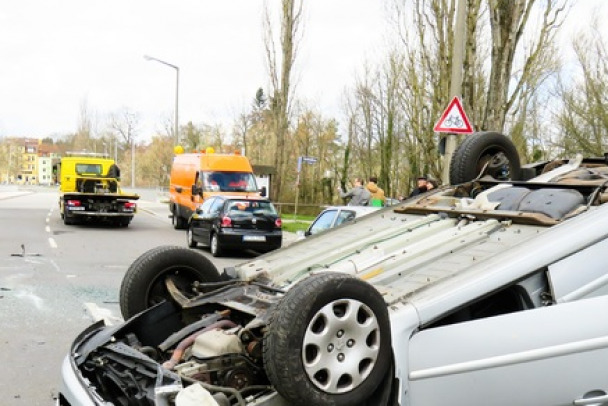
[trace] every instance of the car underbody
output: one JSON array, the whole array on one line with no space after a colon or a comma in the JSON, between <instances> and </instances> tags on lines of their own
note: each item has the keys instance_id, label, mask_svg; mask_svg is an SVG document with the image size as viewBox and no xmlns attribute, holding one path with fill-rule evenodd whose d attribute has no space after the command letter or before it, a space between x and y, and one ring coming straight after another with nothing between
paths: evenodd
<instances>
[{"instance_id":1,"label":"car underbody","mask_svg":"<svg viewBox=\"0 0 608 406\"><path fill-rule=\"evenodd\" d=\"M456 186L448 186L366 216L329 232L319 234L280 250L225 270L217 279L176 283L174 270L165 274L160 282L167 301L146 299L150 309L131 308L126 323L116 326L94 325L77 339L66 362L88 392L90 404L139 405L188 405L186 398L191 396L203 405L281 406L286 405L400 405L403 400L402 380L407 379L397 362L394 331L388 327L400 318L399 310L413 299L445 283L463 278L508 251L523 252L527 245L573 218L593 211L607 201L608 166L603 159L587 160L578 159L566 164L529 166L534 175L530 181L499 181L484 177ZM556 304L545 277L521 273L510 289L481 303L458 305L434 319L417 316L419 329ZM510 293L525 290L525 300Z\"/></svg>"}]
</instances>

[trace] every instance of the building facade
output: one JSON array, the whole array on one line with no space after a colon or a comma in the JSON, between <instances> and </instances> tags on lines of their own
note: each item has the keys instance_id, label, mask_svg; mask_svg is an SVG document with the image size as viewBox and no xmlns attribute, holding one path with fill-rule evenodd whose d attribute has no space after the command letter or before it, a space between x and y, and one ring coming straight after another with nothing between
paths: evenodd
<instances>
[{"instance_id":1,"label":"building facade","mask_svg":"<svg viewBox=\"0 0 608 406\"><path fill-rule=\"evenodd\" d=\"M60 159L56 146L42 143L41 140L26 138L11 138L4 140L0 146L0 182L4 184L39 185L43 185L50 186L55 184L55 180L53 174L53 164Z\"/></svg>"}]
</instances>

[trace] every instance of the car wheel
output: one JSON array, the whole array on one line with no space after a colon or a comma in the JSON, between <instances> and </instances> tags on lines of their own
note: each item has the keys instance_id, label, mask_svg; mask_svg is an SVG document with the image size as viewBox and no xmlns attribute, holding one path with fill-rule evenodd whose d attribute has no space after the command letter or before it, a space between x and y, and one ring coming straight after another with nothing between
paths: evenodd
<instances>
[{"instance_id":1,"label":"car wheel","mask_svg":"<svg viewBox=\"0 0 608 406\"><path fill-rule=\"evenodd\" d=\"M145 252L131 264L124 276L120 288L120 305L122 316L126 319L158 303L171 298L166 286L166 279L170 277L181 293L187 296L191 296L196 293L193 289L194 282L215 282L219 280L219 274L214 265L206 258L197 252L186 248L173 246L161 246Z\"/></svg>"},{"instance_id":2,"label":"car wheel","mask_svg":"<svg viewBox=\"0 0 608 406\"><path fill-rule=\"evenodd\" d=\"M180 215L179 211L176 206L173 211L172 220L172 224L175 230L176 229L186 229L188 225L188 223L187 219L186 219Z\"/></svg>"},{"instance_id":3,"label":"car wheel","mask_svg":"<svg viewBox=\"0 0 608 406\"><path fill-rule=\"evenodd\" d=\"M193 228L192 224L188 227L187 234L187 241L188 245L190 248L194 248L197 247L198 243L194 240Z\"/></svg>"},{"instance_id":4,"label":"car wheel","mask_svg":"<svg viewBox=\"0 0 608 406\"><path fill-rule=\"evenodd\" d=\"M76 224L76 220L73 215L69 215L67 211L67 209L63 214L63 221L65 225L72 225Z\"/></svg>"},{"instance_id":5,"label":"car wheel","mask_svg":"<svg viewBox=\"0 0 608 406\"><path fill-rule=\"evenodd\" d=\"M390 330L387 306L379 292L366 282L346 274L338 273L318 273L300 281L287 292L275 309L263 342L263 357L265 369L271 382L282 396L295 405L329 405L342 406L362 404L386 378L386 374L391 365Z\"/></svg>"},{"instance_id":6,"label":"car wheel","mask_svg":"<svg viewBox=\"0 0 608 406\"><path fill-rule=\"evenodd\" d=\"M212 233L210 241L210 251L213 257L218 257L222 256L224 251L220 244L219 239L217 235L217 233Z\"/></svg>"},{"instance_id":7,"label":"car wheel","mask_svg":"<svg viewBox=\"0 0 608 406\"><path fill-rule=\"evenodd\" d=\"M470 181L477 178L485 175L489 175L498 180L519 180L521 169L519 156L517 150L512 142L509 138L502 134L494 132L479 132L466 137L464 141L460 144L454 153L450 165L450 183L454 185Z\"/></svg>"},{"instance_id":8,"label":"car wheel","mask_svg":"<svg viewBox=\"0 0 608 406\"><path fill-rule=\"evenodd\" d=\"M124 218L120 218L118 219L113 221L113 224L118 227L128 227L130 223L130 219Z\"/></svg>"}]
</instances>

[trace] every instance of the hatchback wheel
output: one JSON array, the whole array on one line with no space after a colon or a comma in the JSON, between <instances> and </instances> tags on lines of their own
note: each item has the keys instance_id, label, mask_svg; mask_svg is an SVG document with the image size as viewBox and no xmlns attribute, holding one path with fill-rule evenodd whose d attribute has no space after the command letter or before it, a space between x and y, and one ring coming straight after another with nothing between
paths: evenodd
<instances>
[{"instance_id":1,"label":"hatchback wheel","mask_svg":"<svg viewBox=\"0 0 608 406\"><path fill-rule=\"evenodd\" d=\"M197 247L198 243L194 240L193 230L193 226L191 224L188 228L187 233L187 241L188 245L190 248L194 248Z\"/></svg>"},{"instance_id":2,"label":"hatchback wheel","mask_svg":"<svg viewBox=\"0 0 608 406\"><path fill-rule=\"evenodd\" d=\"M216 233L213 233L211 237L210 246L210 250L211 254L215 257L220 257L223 253L223 249L220 244L219 239Z\"/></svg>"}]
</instances>

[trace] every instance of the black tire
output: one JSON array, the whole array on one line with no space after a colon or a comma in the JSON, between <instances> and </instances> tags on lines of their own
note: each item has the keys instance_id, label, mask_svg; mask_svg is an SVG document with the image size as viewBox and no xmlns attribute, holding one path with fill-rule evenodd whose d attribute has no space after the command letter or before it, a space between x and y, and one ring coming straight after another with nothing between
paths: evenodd
<instances>
[{"instance_id":1,"label":"black tire","mask_svg":"<svg viewBox=\"0 0 608 406\"><path fill-rule=\"evenodd\" d=\"M224 254L224 250L221 244L217 235L217 233L212 233L210 238L210 242L209 245L210 251L213 257L220 257Z\"/></svg>"},{"instance_id":2,"label":"black tire","mask_svg":"<svg viewBox=\"0 0 608 406\"><path fill-rule=\"evenodd\" d=\"M67 209L63 209L65 210L62 217L63 219L64 225L73 225L77 223L77 222L74 216L69 214L68 213Z\"/></svg>"},{"instance_id":3,"label":"black tire","mask_svg":"<svg viewBox=\"0 0 608 406\"><path fill-rule=\"evenodd\" d=\"M349 406L362 404L382 383L391 364L391 346L390 327L387 306L379 292L366 282L346 274L326 272L313 275L299 282L290 289L277 305L263 340L263 357L265 369L270 380L277 390L291 405L313 406L322 405ZM359 368L354 371L344 371L332 374L339 369L334 367L344 362L352 364L353 360ZM332 332L318 339L321 349L317 344L315 335L320 330ZM328 337L333 337L328 344Z\"/></svg>"},{"instance_id":4,"label":"black tire","mask_svg":"<svg viewBox=\"0 0 608 406\"><path fill-rule=\"evenodd\" d=\"M169 276L184 295L189 296L193 294L192 283L196 281L203 282L219 282L219 274L216 268L207 258L195 251L183 247L171 246L160 246L146 252L136 259L128 269L123 278L120 289L120 304L121 312L125 320L146 309L165 300L170 300L170 295L166 288L165 279Z\"/></svg>"},{"instance_id":5,"label":"black tire","mask_svg":"<svg viewBox=\"0 0 608 406\"><path fill-rule=\"evenodd\" d=\"M172 224L175 230L176 229L186 229L188 226L188 220L180 215L180 211L178 207L179 206L174 206L172 214Z\"/></svg>"},{"instance_id":6,"label":"black tire","mask_svg":"<svg viewBox=\"0 0 608 406\"><path fill-rule=\"evenodd\" d=\"M113 224L117 227L125 227L125 228L129 226L131 219L129 218L120 218L112 220L111 219L112 224Z\"/></svg>"},{"instance_id":7,"label":"black tire","mask_svg":"<svg viewBox=\"0 0 608 406\"><path fill-rule=\"evenodd\" d=\"M186 235L187 239L187 243L190 248L196 248L198 244L197 241L194 240L193 229L193 228L192 224L190 224L187 231Z\"/></svg>"},{"instance_id":8,"label":"black tire","mask_svg":"<svg viewBox=\"0 0 608 406\"><path fill-rule=\"evenodd\" d=\"M450 168L450 183L453 185L464 183L475 179L481 175L489 175L498 180L519 180L521 169L519 155L514 145L510 139L502 134L494 132L480 132L467 136L463 142L459 145L451 159Z\"/></svg>"}]
</instances>

